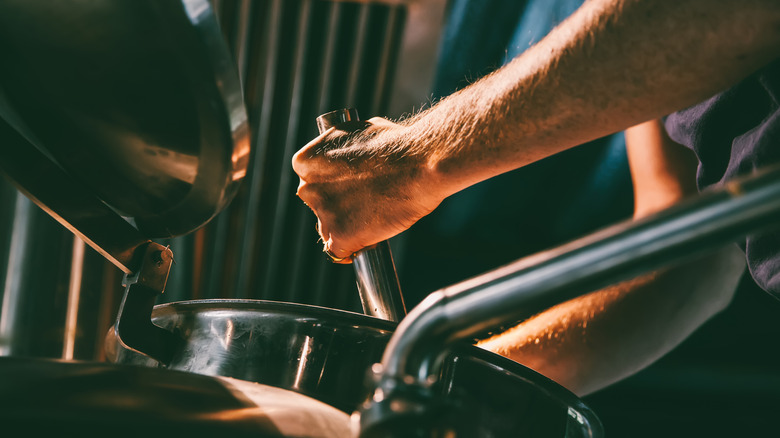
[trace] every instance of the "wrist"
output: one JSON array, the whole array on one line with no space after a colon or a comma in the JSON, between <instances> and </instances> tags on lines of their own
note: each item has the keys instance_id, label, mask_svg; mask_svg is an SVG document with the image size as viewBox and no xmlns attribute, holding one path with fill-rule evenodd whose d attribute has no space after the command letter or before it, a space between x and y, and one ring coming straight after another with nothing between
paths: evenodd
<instances>
[{"instance_id":1,"label":"wrist","mask_svg":"<svg viewBox=\"0 0 780 438\"><path fill-rule=\"evenodd\" d=\"M422 169L421 175L425 176L431 190L435 190L442 200L479 182L496 175L491 166L489 153L486 147L491 134L486 131L480 117L473 108L463 110L464 102L472 102L462 93L458 93L441 102L436 106L405 123L407 143L420 156Z\"/></svg>"},{"instance_id":2,"label":"wrist","mask_svg":"<svg viewBox=\"0 0 780 438\"><path fill-rule=\"evenodd\" d=\"M450 171L442 160L448 153L448 148L451 144L446 133L446 129L425 117L427 113L422 113L414 118L406 121L399 126L399 130L395 133L397 144L403 145L410 164L410 173L420 197L426 199L428 204L436 206L446 198L466 187L458 186L456 178L457 174Z\"/></svg>"}]
</instances>

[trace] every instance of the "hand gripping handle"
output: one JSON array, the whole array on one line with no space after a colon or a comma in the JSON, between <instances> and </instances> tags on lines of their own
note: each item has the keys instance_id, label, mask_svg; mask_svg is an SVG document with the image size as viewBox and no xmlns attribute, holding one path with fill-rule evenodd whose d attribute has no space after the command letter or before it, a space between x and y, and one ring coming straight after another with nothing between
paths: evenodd
<instances>
[{"instance_id":1,"label":"hand gripping handle","mask_svg":"<svg viewBox=\"0 0 780 438\"><path fill-rule=\"evenodd\" d=\"M406 315L406 311L403 300L397 275L388 241L383 241L369 248L365 248L353 255L352 263L355 270L357 285L364 313L370 316L392 321L399 321ZM349 108L333 111L322 115L317 118L317 127L321 133L332 127L347 122L359 120L357 110Z\"/></svg>"}]
</instances>

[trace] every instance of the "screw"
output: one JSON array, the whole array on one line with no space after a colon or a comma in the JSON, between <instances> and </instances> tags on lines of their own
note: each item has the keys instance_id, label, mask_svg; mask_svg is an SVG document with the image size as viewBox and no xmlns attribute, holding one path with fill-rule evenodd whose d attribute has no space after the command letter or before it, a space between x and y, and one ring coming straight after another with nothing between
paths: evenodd
<instances>
[{"instance_id":1,"label":"screw","mask_svg":"<svg viewBox=\"0 0 780 438\"><path fill-rule=\"evenodd\" d=\"M159 268L164 262L164 261L162 257L162 251L155 251L150 254L150 258L152 262L156 264Z\"/></svg>"}]
</instances>

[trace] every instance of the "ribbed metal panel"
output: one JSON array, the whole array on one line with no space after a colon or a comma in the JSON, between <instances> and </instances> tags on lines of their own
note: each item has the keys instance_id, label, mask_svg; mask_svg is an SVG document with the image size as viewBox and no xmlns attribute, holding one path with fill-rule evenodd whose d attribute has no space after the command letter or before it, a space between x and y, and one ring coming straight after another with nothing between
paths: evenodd
<instances>
[{"instance_id":1,"label":"ribbed metal panel","mask_svg":"<svg viewBox=\"0 0 780 438\"><path fill-rule=\"evenodd\" d=\"M332 265L322 253L315 229L316 218L295 196L298 180L290 165L293 153L317 135L314 121L317 115L341 107L356 107L364 116L381 115L387 111L394 69L406 12L404 2L361 2L314 0L221 0L216 3L222 27L240 72L252 130L253 153L248 178L231 206L206 227L193 235L175 239L171 243L177 262L173 269L166 301L199 298L253 298L313 304L356 311L360 310L351 267Z\"/></svg>"}]
</instances>

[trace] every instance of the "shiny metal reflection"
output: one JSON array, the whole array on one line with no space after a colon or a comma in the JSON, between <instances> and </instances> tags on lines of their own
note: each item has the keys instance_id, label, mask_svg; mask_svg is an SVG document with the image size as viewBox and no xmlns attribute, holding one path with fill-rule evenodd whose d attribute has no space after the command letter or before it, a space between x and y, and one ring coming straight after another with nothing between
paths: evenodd
<instances>
[{"instance_id":1,"label":"shiny metal reflection","mask_svg":"<svg viewBox=\"0 0 780 438\"><path fill-rule=\"evenodd\" d=\"M17 194L15 204L13 208L13 221L11 227L11 239L8 250L8 257L5 269L5 281L3 287L2 303L0 309L0 355L9 355L12 351L12 341L15 337L15 333L20 312L19 306L23 291L22 270L26 260L25 256L29 247L30 231L30 216L33 205L28 199L21 194Z\"/></svg>"},{"instance_id":2,"label":"shiny metal reflection","mask_svg":"<svg viewBox=\"0 0 780 438\"><path fill-rule=\"evenodd\" d=\"M383 351L395 324L358 314L302 305L246 300L206 300L195 302L174 303L155 307L153 318L154 323L176 333L184 339L184 345L173 356L169 368L202 374L229 376L302 393L351 414L367 397L366 377ZM445 361L439 389L458 405L467 407L459 421L466 421L474 433L463 436L512 436L590 438L601 437L599 420L578 398L555 383L513 361L475 347L458 345ZM111 359L120 363L159 366L155 361L125 348L109 333L107 343L114 352Z\"/></svg>"},{"instance_id":3,"label":"shiny metal reflection","mask_svg":"<svg viewBox=\"0 0 780 438\"><path fill-rule=\"evenodd\" d=\"M248 137L246 118L239 81L208 0L165 2L142 0L99 2L63 1L52 4L30 0L0 3L0 40L6 48L5 67L0 74L2 118L13 128L23 134L29 145L18 145L42 153L36 159L54 163L81 188L74 188L80 197L86 192L111 206L115 213L127 219L147 237L166 237L191 232L206 223L231 200L241 179L236 174L245 172L248 154L236 153L236 146ZM59 181L47 173L42 175L50 184L35 184L9 169L16 162L13 152L4 153L5 170L41 205L59 217L62 204L54 204L40 192L57 191ZM90 234L100 231L73 214L68 223L109 254L111 247ZM59 196L69 198L76 195L67 190Z\"/></svg>"},{"instance_id":4,"label":"shiny metal reflection","mask_svg":"<svg viewBox=\"0 0 780 438\"><path fill-rule=\"evenodd\" d=\"M395 324L390 322L355 313L297 304L250 300L203 300L180 302L156 306L152 315L152 322L182 338L183 343L179 351L170 352L171 360L167 368L203 374L231 377L297 391L344 410L350 412L362 401L366 370L379 360ZM129 349L119 341L113 331L109 331L105 348L111 352L109 359L118 363L135 364L156 367L161 365L152 359Z\"/></svg>"},{"instance_id":5,"label":"shiny metal reflection","mask_svg":"<svg viewBox=\"0 0 780 438\"><path fill-rule=\"evenodd\" d=\"M71 260L71 266L67 305L64 334L62 358L68 360L74 359L74 350L76 341L77 321L81 292L84 261L85 243L79 238L74 236Z\"/></svg>"}]
</instances>

